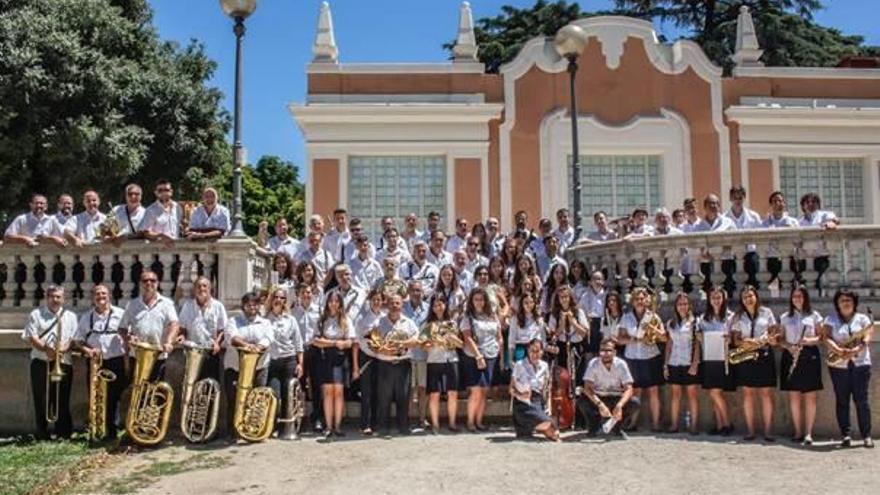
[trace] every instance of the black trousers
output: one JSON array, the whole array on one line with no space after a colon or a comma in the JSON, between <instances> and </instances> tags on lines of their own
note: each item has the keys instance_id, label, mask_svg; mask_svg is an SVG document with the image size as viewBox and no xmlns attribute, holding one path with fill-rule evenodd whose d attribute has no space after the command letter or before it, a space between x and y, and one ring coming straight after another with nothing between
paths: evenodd
<instances>
[{"instance_id":1,"label":"black trousers","mask_svg":"<svg viewBox=\"0 0 880 495\"><path fill-rule=\"evenodd\" d=\"M235 435L234 415L236 399L236 391L238 383L239 374L238 370L227 368L224 372L224 379L223 383L224 389L227 399L226 403L227 407L227 435ZM268 367L256 370L252 387L259 387L266 386L268 379Z\"/></svg>"},{"instance_id":2,"label":"black trousers","mask_svg":"<svg viewBox=\"0 0 880 495\"><path fill-rule=\"evenodd\" d=\"M116 426L123 424L122 419L117 417L119 410L119 403L125 390L128 386L130 382L125 373L125 356L119 356L119 357L103 360L101 369L110 371L116 375L116 380L112 381L107 384L107 396L105 429L107 433L107 439L116 439L119 428ZM91 379L87 380L87 390L91 394Z\"/></svg>"},{"instance_id":3,"label":"black trousers","mask_svg":"<svg viewBox=\"0 0 880 495\"><path fill-rule=\"evenodd\" d=\"M380 427L386 432L390 431L391 402L395 402L397 427L400 433L409 433L409 420L408 416L410 396L411 364L408 360L396 362L377 360L372 366L378 365L377 416L377 421Z\"/></svg>"},{"instance_id":4,"label":"black trousers","mask_svg":"<svg viewBox=\"0 0 880 495\"><path fill-rule=\"evenodd\" d=\"M296 377L296 356L285 357L271 360L268 369L268 373L267 382L270 383L274 380L278 380L279 386L280 407L277 411L277 417L286 417L286 412L289 411L289 381Z\"/></svg>"},{"instance_id":5,"label":"black trousers","mask_svg":"<svg viewBox=\"0 0 880 495\"><path fill-rule=\"evenodd\" d=\"M577 408L586 419L589 432L597 432L601 428L602 424L606 419L602 417L598 407L585 397L582 395L577 398L576 403ZM615 431L619 431L622 425L626 425L629 419L640 408L640 402L636 397L632 397L623 408L622 415L622 420L615 425ZM619 400L620 396L611 395L613 396L599 396L598 398L612 411Z\"/></svg>"},{"instance_id":6,"label":"black trousers","mask_svg":"<svg viewBox=\"0 0 880 495\"><path fill-rule=\"evenodd\" d=\"M202 363L202 366L198 375L198 380L208 378L212 378L220 382L221 380L221 375L223 356L223 351L215 355L210 353L207 354Z\"/></svg>"},{"instance_id":7,"label":"black trousers","mask_svg":"<svg viewBox=\"0 0 880 495\"><path fill-rule=\"evenodd\" d=\"M871 374L871 366L856 366L850 361L847 369L829 368L830 377L832 381L836 399L836 416L839 428L843 436L851 435L850 414L850 401L855 402L857 420L862 438L870 437L872 428L869 395L869 386Z\"/></svg>"},{"instance_id":8,"label":"black trousers","mask_svg":"<svg viewBox=\"0 0 880 495\"><path fill-rule=\"evenodd\" d=\"M377 428L377 396L376 398L379 372L378 374L379 361L361 352L359 355L359 364L361 372L359 378L361 408L360 419L360 425L361 429L370 428L374 430Z\"/></svg>"},{"instance_id":9,"label":"black trousers","mask_svg":"<svg viewBox=\"0 0 880 495\"><path fill-rule=\"evenodd\" d=\"M309 416L310 420L313 426L318 422L323 422L324 417L323 400L321 385L319 381L321 373L319 371L321 366L320 349L316 347L309 347L305 352L305 368L308 379L309 388L311 393L312 410Z\"/></svg>"},{"instance_id":10,"label":"black trousers","mask_svg":"<svg viewBox=\"0 0 880 495\"><path fill-rule=\"evenodd\" d=\"M59 438L70 438L73 429L70 408L70 399L73 370L71 365L62 364L61 368L64 374L62 379L56 383L59 388L57 405L55 392L56 384L50 385L48 401L58 412L58 419L54 424L54 431ZM38 439L49 439L49 424L47 420L46 386L47 376L47 367L51 364L39 359L31 359L30 370L33 400Z\"/></svg>"}]
</instances>

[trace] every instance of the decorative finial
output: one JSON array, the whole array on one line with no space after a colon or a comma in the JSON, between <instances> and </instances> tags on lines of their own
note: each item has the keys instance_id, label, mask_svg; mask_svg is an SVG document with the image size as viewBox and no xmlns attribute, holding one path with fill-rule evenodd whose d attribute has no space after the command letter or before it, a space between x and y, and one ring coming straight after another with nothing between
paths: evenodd
<instances>
[{"instance_id":1,"label":"decorative finial","mask_svg":"<svg viewBox=\"0 0 880 495\"><path fill-rule=\"evenodd\" d=\"M736 50L733 58L737 66L741 67L758 66L764 66L760 59L763 53L760 47L756 33L754 23L748 6L744 5L740 7L740 12L737 21L737 29Z\"/></svg>"},{"instance_id":2,"label":"decorative finial","mask_svg":"<svg viewBox=\"0 0 880 495\"><path fill-rule=\"evenodd\" d=\"M321 5L318 21L317 31L313 48L313 62L338 63L338 49L335 41L332 18L330 7L328 2L324 1Z\"/></svg>"},{"instance_id":3,"label":"decorative finial","mask_svg":"<svg viewBox=\"0 0 880 495\"><path fill-rule=\"evenodd\" d=\"M477 60L477 53L478 49L475 35L472 14L469 1L463 1L460 7L460 11L459 24L456 42L453 48L454 61L459 62L473 62Z\"/></svg>"}]
</instances>

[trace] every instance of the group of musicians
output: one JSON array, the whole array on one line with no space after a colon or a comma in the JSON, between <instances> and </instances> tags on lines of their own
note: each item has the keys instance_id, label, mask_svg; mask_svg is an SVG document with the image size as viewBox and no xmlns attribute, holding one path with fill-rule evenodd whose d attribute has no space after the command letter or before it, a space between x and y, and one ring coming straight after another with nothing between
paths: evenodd
<instances>
[{"instance_id":1,"label":"group of musicians","mask_svg":"<svg viewBox=\"0 0 880 495\"><path fill-rule=\"evenodd\" d=\"M214 298L210 280L200 277L178 311L173 301L158 292L158 276L147 269L139 274L139 293L124 309L111 305L111 289L99 283L92 291L93 308L78 316L64 308L64 288L50 284L45 290L45 304L32 312L22 337L32 346L31 377L39 437L48 438L50 422L57 436L70 436L72 427L69 410L72 350L85 355L118 376L107 392L106 429L110 438L117 436L119 402L137 365L135 349L141 343L159 350L148 380L163 381L166 357L179 345L202 348L208 356L198 375L222 380L231 423L240 370L236 348L258 353L253 387L279 382L281 402L289 400L286 389L294 378L310 392L310 425L329 438L346 435L341 428L346 398L361 401L360 433L391 433L393 407L397 432L410 434L409 409L417 401L418 426L436 434L440 429L440 402L446 397L449 431L458 431L457 398L467 393L466 430L483 432L487 398L508 396L517 436L540 434L558 441L561 427L582 426L590 434L622 435L637 427L641 399L647 401L651 431L661 431L661 386L670 385L667 431L698 434L700 389L708 391L716 425L709 433L728 436L734 431L725 393L740 389L747 441L757 437L755 398L760 398L763 439L773 441L773 399L776 386L788 393L795 442L811 445L817 391L822 389L822 346L834 355L828 365L836 399L836 411L843 445L851 445L850 403L855 402L860 434L866 447L872 447L869 398L871 318L858 311L858 294L842 288L834 296L834 313L823 317L811 307L809 289L795 285L788 310L778 316L760 302L758 289L748 284L731 305L725 287L707 287L705 308L699 316L686 293L671 296L672 316L664 322L655 311L655 295L643 287L622 295L606 287L604 273L560 256L575 238L567 209L557 212L558 229L543 218L537 234L528 230L527 216L520 211L514 231L504 236L493 217L472 230L465 219L456 219L455 232L447 240L436 212L428 216L428 231L418 231L418 217L409 215L401 232L390 218L383 219L380 239L371 243L360 221L338 208L328 229L320 216L311 217L303 243L289 236L286 219L276 221L275 236L257 241L272 258L272 287L242 296L240 316L229 317L222 303ZM46 198L35 195L31 214L18 222L8 241L28 243L54 231L42 232ZM735 221L717 214L718 199L712 195L704 200L705 215L692 230L716 230ZM834 214L818 211L818 198L808 198L812 217L836 225ZM157 195L174 209L169 184L158 184ZM662 235L643 226L636 226L635 235ZM56 398L44 391L51 380L59 389ZM686 397L685 414L680 415L682 394ZM75 239L78 227L65 233Z\"/></svg>"}]
</instances>

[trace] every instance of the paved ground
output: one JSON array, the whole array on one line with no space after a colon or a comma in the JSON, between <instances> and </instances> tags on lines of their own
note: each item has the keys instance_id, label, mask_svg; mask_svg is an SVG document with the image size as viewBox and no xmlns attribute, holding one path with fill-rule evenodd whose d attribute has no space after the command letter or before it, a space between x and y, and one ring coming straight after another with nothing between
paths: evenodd
<instances>
[{"instance_id":1,"label":"paved ground","mask_svg":"<svg viewBox=\"0 0 880 495\"><path fill-rule=\"evenodd\" d=\"M540 441L513 441L511 432L503 429L480 435L465 434L432 436L418 435L387 440L378 438L362 439L356 432L328 444L311 436L291 443L273 440L257 445L228 445L217 443L198 449L181 445L129 456L122 462L90 477L108 480L100 485L82 488L86 493L121 492L120 487L130 486L144 494L252 493L257 494L447 493L514 494L529 492L577 494L584 493L771 493L869 493L880 484L880 449L870 450L859 447L841 451L835 444L821 442L809 450L781 441L773 444L743 443L737 439L724 442L706 437L632 435L629 440L586 439L580 434L569 434L561 445ZM148 466L160 467L153 472L168 472L168 466L187 466L178 474L142 476Z\"/></svg>"}]
</instances>

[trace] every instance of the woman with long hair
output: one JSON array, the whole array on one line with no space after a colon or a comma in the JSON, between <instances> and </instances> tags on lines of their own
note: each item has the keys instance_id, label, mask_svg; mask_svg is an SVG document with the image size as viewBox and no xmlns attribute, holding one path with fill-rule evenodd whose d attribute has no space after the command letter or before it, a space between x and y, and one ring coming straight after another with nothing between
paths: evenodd
<instances>
[{"instance_id":1,"label":"woman with long hair","mask_svg":"<svg viewBox=\"0 0 880 495\"><path fill-rule=\"evenodd\" d=\"M824 341L831 352L840 358L829 362L829 370L836 398L836 418L843 438L841 445L848 448L852 442L850 420L850 401L855 402L858 425L866 448L874 448L874 443L871 434L872 426L869 393L870 388L871 368L870 344L874 326L873 319L868 315L858 312L859 295L848 289L838 289L833 298L835 313L827 317L823 326L825 337Z\"/></svg>"},{"instance_id":2,"label":"woman with long hair","mask_svg":"<svg viewBox=\"0 0 880 495\"><path fill-rule=\"evenodd\" d=\"M729 344L729 329L728 325L734 315L727 307L727 291L721 286L715 286L710 289L707 297L708 301L706 309L699 319L697 326L698 331L697 338L700 344L700 350L702 381L702 388L708 391L713 407L713 413L715 421L715 427L709 431L710 435L729 436L733 430L730 419L729 409L723 392L735 391L735 382L727 359Z\"/></svg>"},{"instance_id":3,"label":"woman with long hair","mask_svg":"<svg viewBox=\"0 0 880 495\"><path fill-rule=\"evenodd\" d=\"M552 371L548 365L542 358L544 342L539 339L534 339L527 344L527 357L517 362L513 370L509 388L509 392L512 398L512 405L513 421L517 438L530 438L535 431L554 441L559 441L559 432L547 412L545 397L550 394L551 375Z\"/></svg>"},{"instance_id":4,"label":"woman with long hair","mask_svg":"<svg viewBox=\"0 0 880 495\"><path fill-rule=\"evenodd\" d=\"M503 341L500 323L485 289L478 287L472 290L468 301L467 308L460 325L464 342L464 350L462 366L463 381L469 392L467 411L467 429L472 432L476 430L485 431L483 420L486 403L486 395L493 382L493 374Z\"/></svg>"},{"instance_id":5,"label":"woman with long hair","mask_svg":"<svg viewBox=\"0 0 880 495\"><path fill-rule=\"evenodd\" d=\"M469 239L476 239L479 243L478 252L487 258L491 256L487 240L487 232L483 223L479 222L473 225Z\"/></svg>"},{"instance_id":6,"label":"woman with long hair","mask_svg":"<svg viewBox=\"0 0 880 495\"><path fill-rule=\"evenodd\" d=\"M323 285L319 279L317 274L317 270L314 264L309 261L303 261L297 265L295 272L296 276L296 285L299 286L304 284L309 285L312 289L312 294L315 300L319 301L322 300L324 292Z\"/></svg>"},{"instance_id":7,"label":"woman with long hair","mask_svg":"<svg viewBox=\"0 0 880 495\"><path fill-rule=\"evenodd\" d=\"M432 433L438 434L440 426L440 406L441 394L445 393L447 397L447 409L448 429L452 432L458 432L457 421L458 391L459 382L458 361L458 353L456 348L448 346L438 345L427 337L422 347L427 351L427 375L426 390L428 397L428 407ZM448 305L446 299L440 294L435 292L430 301L430 311L423 327L422 334L426 335L433 328L443 325L452 328L456 327L454 319L448 311Z\"/></svg>"},{"instance_id":8,"label":"woman with long hair","mask_svg":"<svg viewBox=\"0 0 880 495\"><path fill-rule=\"evenodd\" d=\"M467 297L464 291L461 287L459 279L452 265L447 264L440 268L434 288L433 294L443 297L447 303L450 318L456 319L463 312Z\"/></svg>"},{"instance_id":9,"label":"woman with long hair","mask_svg":"<svg viewBox=\"0 0 880 495\"><path fill-rule=\"evenodd\" d=\"M794 434L791 441L807 445L813 445L812 433L816 414L816 391L823 389L821 375L821 357L818 345L821 339L820 332L822 317L811 306L809 293L804 286L796 286L791 290L789 310L781 315L780 322L784 333L781 345L783 353L780 365L780 389L788 393ZM801 409L802 402L804 406L803 415Z\"/></svg>"},{"instance_id":10,"label":"woman with long hair","mask_svg":"<svg viewBox=\"0 0 880 495\"><path fill-rule=\"evenodd\" d=\"M775 440L772 434L773 414L773 391L777 385L776 365L772 346L778 333L779 327L772 311L761 303L757 290L754 286L746 285L740 293L739 307L732 318L730 326L732 347L737 348L743 345L757 346L757 356L734 365L734 374L737 386L742 387L743 411L747 428L746 442L755 439L755 418L754 405L756 392L760 395L763 423L764 441L771 442Z\"/></svg>"},{"instance_id":11,"label":"woman with long hair","mask_svg":"<svg viewBox=\"0 0 880 495\"><path fill-rule=\"evenodd\" d=\"M320 381L323 395L325 423L326 427L325 436L329 438L333 436L344 436L341 427L344 411L344 391L345 377L344 366L346 352L352 347L355 336L354 326L345 312L342 297L338 292L332 291L327 296L318 325L317 333L312 345L320 349Z\"/></svg>"},{"instance_id":12,"label":"woman with long hair","mask_svg":"<svg viewBox=\"0 0 880 495\"><path fill-rule=\"evenodd\" d=\"M619 292L610 289L605 296L605 310L600 325L602 340L607 339L611 339L615 344L616 354L623 357L624 348L619 339L620 322L624 313L624 307L622 298Z\"/></svg>"},{"instance_id":13,"label":"woman with long hair","mask_svg":"<svg viewBox=\"0 0 880 495\"><path fill-rule=\"evenodd\" d=\"M521 298L514 316L510 319L509 326L508 348L513 364L527 357L528 345L532 340L538 339L546 343L547 328L545 323L538 313L536 296L526 291Z\"/></svg>"},{"instance_id":14,"label":"woman with long hair","mask_svg":"<svg viewBox=\"0 0 880 495\"><path fill-rule=\"evenodd\" d=\"M362 434L367 436L372 435L377 426L377 393L378 373L376 372L377 364L373 362L377 357L368 344L368 339L372 330L377 327L381 319L385 314L383 293L377 288L373 288L367 295L366 301L359 314L355 323L355 330L357 345L352 346L352 355L353 371L352 380L359 380L361 404L360 425Z\"/></svg>"},{"instance_id":15,"label":"woman with long hair","mask_svg":"<svg viewBox=\"0 0 880 495\"><path fill-rule=\"evenodd\" d=\"M666 333L658 316L649 308L649 301L651 297L647 289L640 287L633 290L631 296L631 310L625 313L620 323L619 341L626 346L624 356L629 365L633 378L634 396L641 399L643 391L647 391L650 406L652 431L659 431L661 410L659 387L664 383L663 372L663 357L660 352L658 345L645 339L648 324L658 327L656 331L662 336ZM632 420L637 421L637 413Z\"/></svg>"},{"instance_id":16,"label":"woman with long hair","mask_svg":"<svg viewBox=\"0 0 880 495\"><path fill-rule=\"evenodd\" d=\"M527 254L522 254L517 259L509 285L515 289L521 286L526 281L531 281L537 291L541 289L541 281L536 268L533 258Z\"/></svg>"},{"instance_id":17,"label":"woman with long hair","mask_svg":"<svg viewBox=\"0 0 880 495\"><path fill-rule=\"evenodd\" d=\"M699 405L698 400L698 392L701 381L699 373L699 349L696 345L696 320L693 314L690 300L686 293L680 292L675 297L673 302L674 310L673 318L668 321L666 328L669 334L670 342L665 346L664 377L670 385L671 393L670 402L669 433L677 433L679 429L679 416L682 391L686 393L688 409L690 420L685 422L692 436L698 434Z\"/></svg>"},{"instance_id":18,"label":"woman with long hair","mask_svg":"<svg viewBox=\"0 0 880 495\"><path fill-rule=\"evenodd\" d=\"M589 284L588 277L589 274L585 263L581 260L575 259L570 262L569 267L568 283L572 288L574 295L576 301L580 301L583 295L587 289Z\"/></svg>"},{"instance_id":19,"label":"woman with long hair","mask_svg":"<svg viewBox=\"0 0 880 495\"><path fill-rule=\"evenodd\" d=\"M539 311L547 318L552 308L552 302L558 288L563 285L566 285L568 280L568 270L566 266L562 264L555 264L551 268L546 280L543 284L541 291L540 307Z\"/></svg>"}]
</instances>

